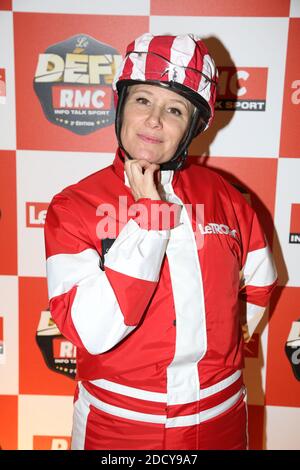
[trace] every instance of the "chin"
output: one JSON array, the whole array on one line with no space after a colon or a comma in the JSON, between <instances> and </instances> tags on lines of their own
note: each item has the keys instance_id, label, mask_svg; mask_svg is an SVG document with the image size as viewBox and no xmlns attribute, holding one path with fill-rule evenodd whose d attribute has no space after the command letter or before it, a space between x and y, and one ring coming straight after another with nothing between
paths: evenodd
<instances>
[{"instance_id":1,"label":"chin","mask_svg":"<svg viewBox=\"0 0 300 470\"><path fill-rule=\"evenodd\" d=\"M159 163L158 160L160 160L159 156L158 156L151 152L143 150L142 150L138 152L134 152L130 153L131 157L137 160L145 160L151 163Z\"/></svg>"}]
</instances>

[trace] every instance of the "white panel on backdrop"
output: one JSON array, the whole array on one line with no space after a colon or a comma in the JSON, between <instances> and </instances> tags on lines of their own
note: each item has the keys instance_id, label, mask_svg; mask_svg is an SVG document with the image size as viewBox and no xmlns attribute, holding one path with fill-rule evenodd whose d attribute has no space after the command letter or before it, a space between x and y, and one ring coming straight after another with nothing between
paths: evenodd
<instances>
[{"instance_id":1,"label":"white panel on backdrop","mask_svg":"<svg viewBox=\"0 0 300 470\"><path fill-rule=\"evenodd\" d=\"M19 439L18 448L21 450L33 450L34 439L39 437L46 436L55 438L62 437L69 437L71 434L73 403L73 397L28 395L19 395Z\"/></svg>"},{"instance_id":2,"label":"white panel on backdrop","mask_svg":"<svg viewBox=\"0 0 300 470\"><path fill-rule=\"evenodd\" d=\"M300 186L299 182L300 168L300 159L280 158L278 162L275 213L275 227L277 234L274 241L274 249L275 262L278 266L279 276L279 284L290 286L299 287L300 283Z\"/></svg>"},{"instance_id":3,"label":"white panel on backdrop","mask_svg":"<svg viewBox=\"0 0 300 470\"><path fill-rule=\"evenodd\" d=\"M89 0L25 0L13 0L13 7L14 11L20 11L60 13L81 14L96 14L137 15L150 15L150 0L128 0L124 1L116 0L103 1Z\"/></svg>"},{"instance_id":4,"label":"white panel on backdrop","mask_svg":"<svg viewBox=\"0 0 300 470\"><path fill-rule=\"evenodd\" d=\"M210 147L210 154L217 156L262 157L277 157L279 152L279 145L284 78L288 28L289 18L196 17L184 17L184 22L180 16L175 17L151 16L150 21L150 31L155 34L168 32L179 33L186 33L191 32L199 34L202 38L215 38L220 41L227 52L226 53L237 69L252 67L268 68L266 111L236 111L227 126L220 130ZM224 58L224 52L220 48L219 56L213 54L218 66L231 66ZM226 113L229 111L216 111Z\"/></svg>"},{"instance_id":5,"label":"white panel on backdrop","mask_svg":"<svg viewBox=\"0 0 300 470\"><path fill-rule=\"evenodd\" d=\"M0 11L0 42L1 46L0 65L0 69L4 69L6 88L5 99L1 100L0 105L0 133L1 149L14 150L16 147L16 130L15 107L15 83L13 37L13 17L12 12L6 11Z\"/></svg>"},{"instance_id":6,"label":"white panel on backdrop","mask_svg":"<svg viewBox=\"0 0 300 470\"><path fill-rule=\"evenodd\" d=\"M300 1L298 0L291 0L290 11L290 17L300 17Z\"/></svg>"},{"instance_id":7,"label":"white panel on backdrop","mask_svg":"<svg viewBox=\"0 0 300 470\"><path fill-rule=\"evenodd\" d=\"M300 412L300 408L283 407L271 406L267 406L266 409L265 421L266 437L266 448L269 450L300 450L300 436L299 432Z\"/></svg>"},{"instance_id":8,"label":"white panel on backdrop","mask_svg":"<svg viewBox=\"0 0 300 470\"><path fill-rule=\"evenodd\" d=\"M18 272L20 276L46 276L45 267L44 234L43 228L45 212L53 196L67 186L75 183L86 176L107 166L112 162L114 155L110 154L65 152L35 151L17 151L17 185L18 189L17 204L18 236Z\"/></svg>"},{"instance_id":9,"label":"white panel on backdrop","mask_svg":"<svg viewBox=\"0 0 300 470\"><path fill-rule=\"evenodd\" d=\"M18 394L19 388L19 368L18 364L19 356L19 337L18 330L19 326L18 317L18 280L17 276L0 276L0 315L1 327L0 350L0 394L9 395Z\"/></svg>"}]
</instances>

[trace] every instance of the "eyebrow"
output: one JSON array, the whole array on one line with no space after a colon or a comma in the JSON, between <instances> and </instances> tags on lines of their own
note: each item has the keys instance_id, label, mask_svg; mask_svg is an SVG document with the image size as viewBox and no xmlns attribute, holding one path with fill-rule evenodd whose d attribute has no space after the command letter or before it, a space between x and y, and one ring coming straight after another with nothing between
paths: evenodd
<instances>
[{"instance_id":1,"label":"eyebrow","mask_svg":"<svg viewBox=\"0 0 300 470\"><path fill-rule=\"evenodd\" d=\"M182 100L175 98L170 98L170 101L175 102L181 104L187 108L189 111L189 105L186 103L190 103L186 100ZM153 93L150 91L146 89L140 88L142 89L134 90L131 93L131 95L142 92L147 94L153 96Z\"/></svg>"}]
</instances>

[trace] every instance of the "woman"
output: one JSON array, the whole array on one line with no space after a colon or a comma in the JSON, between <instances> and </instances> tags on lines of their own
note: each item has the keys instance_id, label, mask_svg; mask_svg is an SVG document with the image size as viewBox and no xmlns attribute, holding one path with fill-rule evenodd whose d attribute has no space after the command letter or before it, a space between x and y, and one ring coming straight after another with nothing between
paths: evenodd
<instances>
[{"instance_id":1,"label":"woman","mask_svg":"<svg viewBox=\"0 0 300 470\"><path fill-rule=\"evenodd\" d=\"M241 327L250 336L262 315L276 281L276 275L269 250L255 214L240 193L214 172L196 165L184 166L188 146L193 138L208 127L213 119L217 74L214 63L202 41L197 35L159 36L145 34L131 43L113 85L117 96L116 131L119 147L112 165L65 189L53 199L47 214L46 229L47 271L51 313L61 332L77 346L77 377L80 382L75 396L72 449L246 449L247 443L245 391L242 376L244 340ZM239 301L245 302L247 324L242 325Z\"/></svg>"}]
</instances>

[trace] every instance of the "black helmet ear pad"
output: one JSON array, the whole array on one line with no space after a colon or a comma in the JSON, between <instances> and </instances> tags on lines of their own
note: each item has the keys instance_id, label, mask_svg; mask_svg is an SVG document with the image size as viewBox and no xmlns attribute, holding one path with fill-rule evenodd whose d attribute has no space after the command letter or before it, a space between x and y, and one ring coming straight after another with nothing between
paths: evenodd
<instances>
[{"instance_id":1,"label":"black helmet ear pad","mask_svg":"<svg viewBox=\"0 0 300 470\"><path fill-rule=\"evenodd\" d=\"M115 131L119 146L124 150L121 140L121 131L122 123L123 115L122 117L125 101L125 100L127 93L127 86L123 86L118 89L118 99L116 111L115 126Z\"/></svg>"},{"instance_id":2,"label":"black helmet ear pad","mask_svg":"<svg viewBox=\"0 0 300 470\"><path fill-rule=\"evenodd\" d=\"M182 168L184 164L188 154L188 147L195 136L196 136L206 128L206 124L202 117L201 112L198 108L194 108L194 112L191 118L191 120L186 133L184 136L171 160L160 165L160 170L178 170Z\"/></svg>"}]
</instances>

